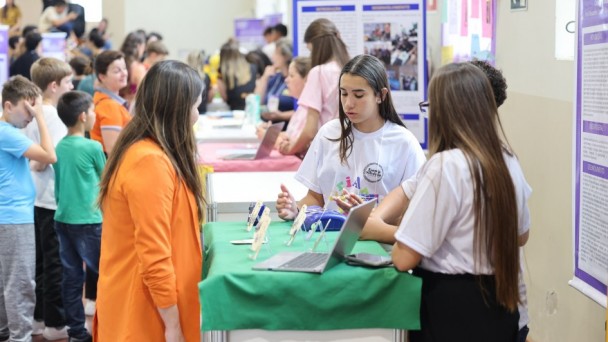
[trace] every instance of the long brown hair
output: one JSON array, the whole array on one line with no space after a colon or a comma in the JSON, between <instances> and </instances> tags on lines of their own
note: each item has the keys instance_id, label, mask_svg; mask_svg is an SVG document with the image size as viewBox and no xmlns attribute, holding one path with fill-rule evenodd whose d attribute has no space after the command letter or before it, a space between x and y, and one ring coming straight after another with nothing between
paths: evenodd
<instances>
[{"instance_id":1,"label":"long brown hair","mask_svg":"<svg viewBox=\"0 0 608 342\"><path fill-rule=\"evenodd\" d=\"M196 148L194 133L191 124L191 109L202 92L204 84L196 71L182 62L174 61L163 61L154 65L146 74L136 94L133 118L122 131L110 155L100 183L99 203L101 207L108 193L112 178L116 173L126 152L133 144L144 139L151 139L159 145L171 162L179 178L183 179L187 186L195 197L197 202L199 219L203 220L203 198L202 189L195 162Z\"/></svg>"},{"instance_id":2,"label":"long brown hair","mask_svg":"<svg viewBox=\"0 0 608 342\"><path fill-rule=\"evenodd\" d=\"M382 97L382 90L385 89L388 91L381 101L378 105L379 115L385 121L389 121L401 126L405 126L396 111L393 104L389 85L385 68L382 62L374 56L361 54L355 57L343 66L340 76L340 83L344 74L363 77L372 89L375 95ZM339 100L339 119L341 127L341 136L337 139L329 139L332 141L340 141L340 148L339 153L341 163L345 163L352 150L353 141L352 124L346 115L343 108L342 101Z\"/></svg>"},{"instance_id":3,"label":"long brown hair","mask_svg":"<svg viewBox=\"0 0 608 342\"><path fill-rule=\"evenodd\" d=\"M350 59L346 46L342 40L341 40L339 32L334 23L329 20L324 18L320 18L313 21L307 28L304 35L304 43L312 43L311 59L312 67L330 62L331 60L335 60L340 66L344 66Z\"/></svg>"},{"instance_id":4,"label":"long brown hair","mask_svg":"<svg viewBox=\"0 0 608 342\"><path fill-rule=\"evenodd\" d=\"M511 154L501 140L504 134L498 114L493 92L488 79L480 69L469 63L447 65L439 69L431 81L429 88L430 115L429 126L429 155L452 149L460 149L467 158L474 186L474 207L475 219L474 238L475 264L478 265L485 255L495 273L497 302L509 310L516 311L519 300L518 285L519 259L518 242L518 216L514 185L503 156L504 152Z\"/></svg>"}]
</instances>

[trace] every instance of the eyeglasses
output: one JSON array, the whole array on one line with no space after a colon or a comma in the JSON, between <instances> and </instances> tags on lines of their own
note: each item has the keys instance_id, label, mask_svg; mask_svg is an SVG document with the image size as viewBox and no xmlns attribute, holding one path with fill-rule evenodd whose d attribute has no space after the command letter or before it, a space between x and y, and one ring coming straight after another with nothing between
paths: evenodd
<instances>
[{"instance_id":1,"label":"eyeglasses","mask_svg":"<svg viewBox=\"0 0 608 342\"><path fill-rule=\"evenodd\" d=\"M421 113L426 113L428 111L429 103L428 101L423 101L419 103L419 108Z\"/></svg>"}]
</instances>

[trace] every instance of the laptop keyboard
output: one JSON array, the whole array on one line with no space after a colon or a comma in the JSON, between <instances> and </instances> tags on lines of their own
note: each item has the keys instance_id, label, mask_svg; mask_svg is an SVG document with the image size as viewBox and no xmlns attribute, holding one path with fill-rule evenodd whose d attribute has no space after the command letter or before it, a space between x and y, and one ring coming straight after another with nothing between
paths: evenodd
<instances>
[{"instance_id":1,"label":"laptop keyboard","mask_svg":"<svg viewBox=\"0 0 608 342\"><path fill-rule=\"evenodd\" d=\"M303 269L309 269L314 268L323 264L327 259L327 253L304 253L282 265L278 268Z\"/></svg>"}]
</instances>

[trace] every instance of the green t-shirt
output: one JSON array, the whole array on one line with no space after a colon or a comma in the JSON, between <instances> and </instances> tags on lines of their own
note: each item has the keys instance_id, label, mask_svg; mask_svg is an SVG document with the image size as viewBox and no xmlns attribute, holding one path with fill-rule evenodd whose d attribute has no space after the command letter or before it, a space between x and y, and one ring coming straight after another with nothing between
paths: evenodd
<instances>
[{"instance_id":1,"label":"green t-shirt","mask_svg":"<svg viewBox=\"0 0 608 342\"><path fill-rule=\"evenodd\" d=\"M57 162L54 166L55 172L55 196L57 204L57 209L54 217L56 221L68 224L98 224L102 222L101 212L96 202L99 192L99 183L106 160L101 143L82 137L68 135L61 140L56 148Z\"/></svg>"}]
</instances>

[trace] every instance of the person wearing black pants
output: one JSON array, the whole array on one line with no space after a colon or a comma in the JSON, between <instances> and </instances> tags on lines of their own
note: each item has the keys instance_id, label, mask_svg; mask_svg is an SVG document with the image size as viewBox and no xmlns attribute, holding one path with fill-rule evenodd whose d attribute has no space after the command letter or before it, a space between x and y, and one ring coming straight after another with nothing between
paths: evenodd
<instances>
[{"instance_id":1,"label":"person wearing black pants","mask_svg":"<svg viewBox=\"0 0 608 342\"><path fill-rule=\"evenodd\" d=\"M43 322L46 327L55 328L60 331L66 324L61 292L62 272L62 266L59 254L59 242L54 229L54 219L55 210L52 210L40 207L34 207L34 214L36 241L36 304L34 312L34 321ZM47 328L45 333L45 338L54 336Z\"/></svg>"},{"instance_id":2,"label":"person wearing black pants","mask_svg":"<svg viewBox=\"0 0 608 342\"><path fill-rule=\"evenodd\" d=\"M87 301L85 307L85 314L88 316L93 316L95 312L95 303L97 296L97 287L98 277L99 277L98 273L92 270L88 266L86 267L85 282L85 298Z\"/></svg>"}]
</instances>

